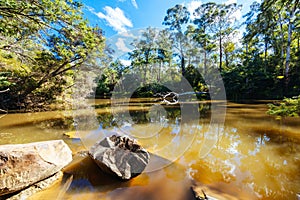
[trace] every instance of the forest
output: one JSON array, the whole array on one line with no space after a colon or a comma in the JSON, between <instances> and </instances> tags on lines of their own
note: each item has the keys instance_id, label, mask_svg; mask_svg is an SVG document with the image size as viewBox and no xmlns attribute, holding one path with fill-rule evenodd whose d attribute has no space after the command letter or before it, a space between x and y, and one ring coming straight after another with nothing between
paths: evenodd
<instances>
[{"instance_id":1,"label":"forest","mask_svg":"<svg viewBox=\"0 0 300 200\"><path fill-rule=\"evenodd\" d=\"M156 93L165 91L164 83L180 82L183 77L189 82L195 92L204 92L210 90L203 77L210 73L213 67L217 67L225 85L227 99L235 101L250 99L281 99L300 95L300 5L299 0L265 0L260 3L254 2L251 6L251 11L242 17L244 21L237 23L234 13L243 6L236 4L219 4L211 2L203 4L190 13L184 5L175 5L167 10L165 16L162 20L163 30L149 27L143 31L140 38L134 40L132 44L132 50L127 57L131 64L126 64L119 59L113 60L111 54L114 54L105 43L105 34L100 27L90 25L84 16L83 11L84 5L79 2L70 0L34 0L28 1L0 0L0 101L2 110L44 110L49 105L54 103L64 105L72 93L75 78L80 76L79 71L83 69L89 70L89 65L101 71L101 75L95 76L96 86L94 90L97 98L109 97L120 79L125 75L141 73L141 80L139 88L134 93L134 97L153 97ZM243 31L241 40L236 40L241 30Z\"/></svg>"}]
</instances>

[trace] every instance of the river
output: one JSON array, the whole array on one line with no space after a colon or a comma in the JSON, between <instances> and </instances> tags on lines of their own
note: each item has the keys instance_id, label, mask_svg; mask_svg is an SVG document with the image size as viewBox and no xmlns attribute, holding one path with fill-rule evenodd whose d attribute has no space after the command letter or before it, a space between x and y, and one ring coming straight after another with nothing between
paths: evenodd
<instances>
[{"instance_id":1,"label":"river","mask_svg":"<svg viewBox=\"0 0 300 200\"><path fill-rule=\"evenodd\" d=\"M153 99L131 99L127 105L121 103L112 105L109 99L97 99L88 110L66 111L56 111L36 113L25 113L9 114L0 119L0 144L13 144L58 139L63 139L70 147L75 155L78 151L88 149L97 139L114 133L123 134L129 134L133 137L137 138L140 143L152 153L161 157L141 175L127 182L120 182L105 175L88 159L76 155L72 164L65 169L64 179L53 187L36 195L33 199L144 199L189 199L189 185L191 181L208 189L208 195L210 190L234 196L238 199L296 199L296 193L300 191L300 118L291 118L277 119L266 114L267 108L266 102L246 103L193 102L185 112L182 105L161 105ZM215 122L212 118L211 108L215 105L220 108L226 107L226 115L223 121L219 119ZM218 116L218 108L214 117Z\"/></svg>"}]
</instances>

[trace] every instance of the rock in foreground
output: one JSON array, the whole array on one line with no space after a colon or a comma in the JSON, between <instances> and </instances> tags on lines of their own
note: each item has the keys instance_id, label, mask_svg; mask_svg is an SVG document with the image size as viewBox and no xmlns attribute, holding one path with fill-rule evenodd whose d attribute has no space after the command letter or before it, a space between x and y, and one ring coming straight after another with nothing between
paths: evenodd
<instances>
[{"instance_id":1,"label":"rock in foreground","mask_svg":"<svg viewBox=\"0 0 300 200\"><path fill-rule=\"evenodd\" d=\"M51 141L39 142L25 144L7 145L0 145L0 196L6 194L18 191L33 184L50 176L54 174L60 170L69 163L72 159L72 153L68 146L61 140L55 140Z\"/></svg>"},{"instance_id":2,"label":"rock in foreground","mask_svg":"<svg viewBox=\"0 0 300 200\"><path fill-rule=\"evenodd\" d=\"M141 174L147 165L149 161L150 157L148 152L133 140L126 136L120 136L112 135L114 136L104 138L102 141L98 142L89 150L89 154L91 157L104 172L115 175L123 180L127 180Z\"/></svg>"},{"instance_id":3,"label":"rock in foreground","mask_svg":"<svg viewBox=\"0 0 300 200\"><path fill-rule=\"evenodd\" d=\"M7 200L17 200L30 199L31 196L39 192L52 186L57 182L63 178L63 173L61 170L53 175L30 186L20 191L15 193L9 194L2 196L0 198L2 197Z\"/></svg>"}]
</instances>

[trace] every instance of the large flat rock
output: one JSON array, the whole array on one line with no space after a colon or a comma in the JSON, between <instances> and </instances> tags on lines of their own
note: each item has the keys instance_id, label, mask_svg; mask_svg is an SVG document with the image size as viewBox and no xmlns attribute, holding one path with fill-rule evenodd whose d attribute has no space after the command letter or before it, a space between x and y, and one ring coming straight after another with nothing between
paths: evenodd
<instances>
[{"instance_id":1,"label":"large flat rock","mask_svg":"<svg viewBox=\"0 0 300 200\"><path fill-rule=\"evenodd\" d=\"M4 145L0 145L0 196L3 195L21 190L29 186L54 174L59 171L70 162L72 161L72 153L70 149L67 145L63 140L53 140L49 141L30 143L26 144Z\"/></svg>"}]
</instances>

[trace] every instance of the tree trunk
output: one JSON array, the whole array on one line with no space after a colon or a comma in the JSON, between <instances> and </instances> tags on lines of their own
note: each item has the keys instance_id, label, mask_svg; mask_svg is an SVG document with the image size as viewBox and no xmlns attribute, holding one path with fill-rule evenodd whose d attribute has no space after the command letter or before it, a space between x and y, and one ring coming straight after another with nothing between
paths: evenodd
<instances>
[{"instance_id":1,"label":"tree trunk","mask_svg":"<svg viewBox=\"0 0 300 200\"><path fill-rule=\"evenodd\" d=\"M222 68L222 55L223 57L222 52L222 37L220 32L219 41L219 55L220 53L219 60L219 69L221 72Z\"/></svg>"},{"instance_id":2,"label":"tree trunk","mask_svg":"<svg viewBox=\"0 0 300 200\"><path fill-rule=\"evenodd\" d=\"M207 70L207 53L205 48L204 50L204 75L206 78Z\"/></svg>"},{"instance_id":3,"label":"tree trunk","mask_svg":"<svg viewBox=\"0 0 300 200\"><path fill-rule=\"evenodd\" d=\"M290 63L291 43L293 31L292 29L293 23L292 19L295 17L295 13L297 8L298 8L299 0L296 0L296 1L293 8L290 11L290 15L288 19L288 37L287 44L286 55L285 72L285 83L286 89L288 88L289 78Z\"/></svg>"},{"instance_id":4,"label":"tree trunk","mask_svg":"<svg viewBox=\"0 0 300 200\"><path fill-rule=\"evenodd\" d=\"M280 27L281 43L281 48L280 61L280 65L283 73L284 75L284 39L283 26L282 21L281 14L279 14Z\"/></svg>"},{"instance_id":5,"label":"tree trunk","mask_svg":"<svg viewBox=\"0 0 300 200\"><path fill-rule=\"evenodd\" d=\"M264 63L265 61L264 68L264 73L266 73L267 69L266 70L267 64L266 63L267 59L268 49L268 40L269 39L265 38L265 42L264 53Z\"/></svg>"},{"instance_id":6,"label":"tree trunk","mask_svg":"<svg viewBox=\"0 0 300 200\"><path fill-rule=\"evenodd\" d=\"M289 79L290 57L291 43L292 29L292 25L291 18L289 18L288 21L288 36L287 43L286 54L285 71L285 82L286 88L288 87ZM293 16L293 14L291 11L291 16Z\"/></svg>"},{"instance_id":7,"label":"tree trunk","mask_svg":"<svg viewBox=\"0 0 300 200\"><path fill-rule=\"evenodd\" d=\"M297 41L298 39L297 44L298 49L297 47L298 50L298 53L300 53L300 37L299 35ZM299 56L300 56L300 55L299 54Z\"/></svg>"},{"instance_id":8,"label":"tree trunk","mask_svg":"<svg viewBox=\"0 0 300 200\"><path fill-rule=\"evenodd\" d=\"M186 72L185 65L185 60L184 55L181 55L181 66L182 76L184 77Z\"/></svg>"},{"instance_id":9,"label":"tree trunk","mask_svg":"<svg viewBox=\"0 0 300 200\"><path fill-rule=\"evenodd\" d=\"M159 69L158 70L157 81L160 82L161 78L161 70L163 65L163 61L160 61Z\"/></svg>"},{"instance_id":10,"label":"tree trunk","mask_svg":"<svg viewBox=\"0 0 300 200\"><path fill-rule=\"evenodd\" d=\"M147 78L146 80L147 72L148 65L146 63L146 67L144 69L144 78L143 83L144 85L143 86L147 85L146 84L146 82Z\"/></svg>"},{"instance_id":11,"label":"tree trunk","mask_svg":"<svg viewBox=\"0 0 300 200\"><path fill-rule=\"evenodd\" d=\"M265 43L264 52L264 60L266 63L267 55L268 43L267 39L265 39Z\"/></svg>"},{"instance_id":12,"label":"tree trunk","mask_svg":"<svg viewBox=\"0 0 300 200\"><path fill-rule=\"evenodd\" d=\"M229 56L227 52L224 52L225 58L225 62L226 68L229 68Z\"/></svg>"}]
</instances>

